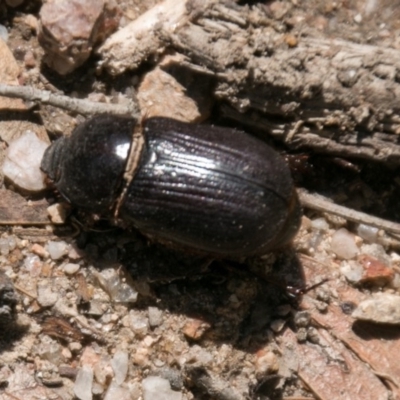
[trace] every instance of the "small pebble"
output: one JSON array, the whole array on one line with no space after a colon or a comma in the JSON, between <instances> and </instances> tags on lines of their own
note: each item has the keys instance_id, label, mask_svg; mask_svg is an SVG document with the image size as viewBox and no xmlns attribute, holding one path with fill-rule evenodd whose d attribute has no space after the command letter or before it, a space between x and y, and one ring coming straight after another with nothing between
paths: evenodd
<instances>
[{"instance_id":1,"label":"small pebble","mask_svg":"<svg viewBox=\"0 0 400 400\"><path fill-rule=\"evenodd\" d=\"M342 311L344 314L348 315L352 314L352 313L357 306L356 305L356 304L350 301L347 301L340 303L340 307Z\"/></svg>"},{"instance_id":2,"label":"small pebble","mask_svg":"<svg viewBox=\"0 0 400 400\"><path fill-rule=\"evenodd\" d=\"M92 316L96 316L98 317L103 315L105 311L104 308L104 304L98 301L94 300L93 300L89 302L88 311L87 309L87 314Z\"/></svg>"},{"instance_id":3,"label":"small pebble","mask_svg":"<svg viewBox=\"0 0 400 400\"><path fill-rule=\"evenodd\" d=\"M62 241L49 241L47 245L46 244L46 249L49 253L52 260L57 260L61 258L68 253L68 245L66 242Z\"/></svg>"},{"instance_id":4,"label":"small pebble","mask_svg":"<svg viewBox=\"0 0 400 400\"><path fill-rule=\"evenodd\" d=\"M162 368L159 372L159 376L168 380L172 389L178 391L182 389L184 385L182 373L183 372L179 370L174 368L164 367L166 368Z\"/></svg>"},{"instance_id":5,"label":"small pebble","mask_svg":"<svg viewBox=\"0 0 400 400\"><path fill-rule=\"evenodd\" d=\"M276 373L279 369L279 363L278 359L275 354L271 351L263 349L256 353L256 361L255 363L256 373L263 375Z\"/></svg>"},{"instance_id":6,"label":"small pebble","mask_svg":"<svg viewBox=\"0 0 400 400\"><path fill-rule=\"evenodd\" d=\"M358 15L357 13L354 17L354 21L358 24L362 22L362 15L358 13Z\"/></svg>"},{"instance_id":7,"label":"small pebble","mask_svg":"<svg viewBox=\"0 0 400 400\"><path fill-rule=\"evenodd\" d=\"M25 24L29 26L29 27L32 31L33 32L37 33L38 29L38 19L32 14L25 14L24 21Z\"/></svg>"},{"instance_id":8,"label":"small pebble","mask_svg":"<svg viewBox=\"0 0 400 400\"><path fill-rule=\"evenodd\" d=\"M355 242L354 235L348 232L345 228L341 228L333 234L331 244L331 248L332 252L336 254L339 258L347 260L355 258L359 251L357 246Z\"/></svg>"},{"instance_id":9,"label":"small pebble","mask_svg":"<svg viewBox=\"0 0 400 400\"><path fill-rule=\"evenodd\" d=\"M92 400L93 396L92 395L93 375L93 371L91 367L87 365L85 365L79 369L75 382L74 387L74 393L76 397L80 400Z\"/></svg>"},{"instance_id":10,"label":"small pebble","mask_svg":"<svg viewBox=\"0 0 400 400\"><path fill-rule=\"evenodd\" d=\"M391 287L392 287L399 292L400 292L400 274L398 273L396 273L391 283Z\"/></svg>"},{"instance_id":11,"label":"small pebble","mask_svg":"<svg viewBox=\"0 0 400 400\"><path fill-rule=\"evenodd\" d=\"M135 399L140 397L132 397L131 392L128 387L121 386L114 382L110 382L112 383L108 386L106 393L104 397L104 400L130 400Z\"/></svg>"},{"instance_id":12,"label":"small pebble","mask_svg":"<svg viewBox=\"0 0 400 400\"><path fill-rule=\"evenodd\" d=\"M366 283L372 284L376 286L383 286L390 283L394 277L394 271L386 265L375 258L371 256L367 255L362 255L358 257L358 261L359 261L364 270L361 282Z\"/></svg>"},{"instance_id":13,"label":"small pebble","mask_svg":"<svg viewBox=\"0 0 400 400\"><path fill-rule=\"evenodd\" d=\"M114 373L111 366L109 361L107 357L102 357L94 366L94 375L97 382L106 387L107 383L107 382L112 381L111 380L114 375Z\"/></svg>"},{"instance_id":14,"label":"small pebble","mask_svg":"<svg viewBox=\"0 0 400 400\"><path fill-rule=\"evenodd\" d=\"M182 400L182 394L171 389L169 381L160 377L154 376L149 376L142 381L143 400Z\"/></svg>"},{"instance_id":15,"label":"small pebble","mask_svg":"<svg viewBox=\"0 0 400 400\"><path fill-rule=\"evenodd\" d=\"M36 62L35 57L33 53L33 52L28 50L24 56L24 63L26 68L33 68L36 66Z\"/></svg>"},{"instance_id":16,"label":"small pebble","mask_svg":"<svg viewBox=\"0 0 400 400\"><path fill-rule=\"evenodd\" d=\"M400 325L400 296L386 293L376 293L372 298L362 301L352 313L352 317L359 320L372 321L370 322L393 324Z\"/></svg>"},{"instance_id":17,"label":"small pebble","mask_svg":"<svg viewBox=\"0 0 400 400\"><path fill-rule=\"evenodd\" d=\"M103 270L99 273L96 273L96 276L100 285L108 294L113 302L120 303L132 303L136 302L138 294L136 290L133 286L131 281L128 278L127 282L124 282L123 277L117 269L109 268Z\"/></svg>"},{"instance_id":18,"label":"small pebble","mask_svg":"<svg viewBox=\"0 0 400 400\"><path fill-rule=\"evenodd\" d=\"M42 338L41 342L35 347L35 352L40 358L48 361L55 365L61 364L63 360L61 353L63 349L61 345L53 341L47 336Z\"/></svg>"},{"instance_id":19,"label":"small pebble","mask_svg":"<svg viewBox=\"0 0 400 400\"><path fill-rule=\"evenodd\" d=\"M301 229L303 229L307 231L310 231L311 229L311 220L307 217L303 215L301 219Z\"/></svg>"},{"instance_id":20,"label":"small pebble","mask_svg":"<svg viewBox=\"0 0 400 400\"><path fill-rule=\"evenodd\" d=\"M64 207L63 207L61 203L56 203L52 205L51 205L47 208L47 212L49 216L52 223L55 224L64 224L66 220L66 211Z\"/></svg>"},{"instance_id":21,"label":"small pebble","mask_svg":"<svg viewBox=\"0 0 400 400\"><path fill-rule=\"evenodd\" d=\"M76 354L82 350L82 344L78 342L70 342L68 346L71 352Z\"/></svg>"},{"instance_id":22,"label":"small pebble","mask_svg":"<svg viewBox=\"0 0 400 400\"><path fill-rule=\"evenodd\" d=\"M92 387L92 391L93 395L97 396L101 395L104 391L105 390L104 387L95 381L94 382ZM121 400L120 396L119 398L118 396L118 400Z\"/></svg>"},{"instance_id":23,"label":"small pebble","mask_svg":"<svg viewBox=\"0 0 400 400\"><path fill-rule=\"evenodd\" d=\"M36 277L40 275L42 268L42 263L37 255L33 255L31 254L26 257L24 261L24 265L25 269L29 272L32 277Z\"/></svg>"},{"instance_id":24,"label":"small pebble","mask_svg":"<svg viewBox=\"0 0 400 400\"><path fill-rule=\"evenodd\" d=\"M141 367L144 367L148 365L149 361L149 350L147 346L141 346L137 348L135 353L133 355L133 360L135 364Z\"/></svg>"},{"instance_id":25,"label":"small pebble","mask_svg":"<svg viewBox=\"0 0 400 400\"><path fill-rule=\"evenodd\" d=\"M304 327L308 326L311 320L311 316L309 312L307 311L299 311L295 314L294 318L294 322L297 327Z\"/></svg>"},{"instance_id":26,"label":"small pebble","mask_svg":"<svg viewBox=\"0 0 400 400\"><path fill-rule=\"evenodd\" d=\"M38 39L45 52L45 61L49 66L61 75L69 73L84 63L89 57L94 45L99 43L118 27L119 19L119 15L116 2L107 2L107 7L105 1L91 0L54 0L44 2L40 10L40 25Z\"/></svg>"},{"instance_id":27,"label":"small pebble","mask_svg":"<svg viewBox=\"0 0 400 400\"><path fill-rule=\"evenodd\" d=\"M73 263L68 263L63 266L63 268L64 272L68 275L73 275L79 271L81 265Z\"/></svg>"},{"instance_id":28,"label":"small pebble","mask_svg":"<svg viewBox=\"0 0 400 400\"><path fill-rule=\"evenodd\" d=\"M125 351L117 351L114 355L111 361L111 365L113 369L114 373L115 381L118 385L122 384L126 378L128 370L129 360L129 356L127 352Z\"/></svg>"},{"instance_id":29,"label":"small pebble","mask_svg":"<svg viewBox=\"0 0 400 400\"><path fill-rule=\"evenodd\" d=\"M0 238L0 253L5 256L8 255L10 250L9 243L8 239L4 238Z\"/></svg>"},{"instance_id":30,"label":"small pebble","mask_svg":"<svg viewBox=\"0 0 400 400\"><path fill-rule=\"evenodd\" d=\"M70 350L66 348L62 348L61 352L60 353L64 360L68 360L72 359L72 354Z\"/></svg>"},{"instance_id":31,"label":"small pebble","mask_svg":"<svg viewBox=\"0 0 400 400\"><path fill-rule=\"evenodd\" d=\"M52 288L50 287L48 282L44 281L42 281L38 286L37 291L38 293L37 298L37 302L43 307L50 307L54 305L57 301L59 296L57 292L53 292Z\"/></svg>"},{"instance_id":32,"label":"small pebble","mask_svg":"<svg viewBox=\"0 0 400 400\"><path fill-rule=\"evenodd\" d=\"M84 348L80 358L80 363L84 366L88 366L92 368L94 368L99 361L100 361L101 357L96 348L89 346L84 347ZM87 319L81 316L76 320L79 320L81 324L85 321L87 323Z\"/></svg>"},{"instance_id":33,"label":"small pebble","mask_svg":"<svg viewBox=\"0 0 400 400\"><path fill-rule=\"evenodd\" d=\"M46 277L51 277L53 273L53 266L51 264L47 263L43 263L41 271L41 275L45 278Z\"/></svg>"},{"instance_id":34,"label":"small pebble","mask_svg":"<svg viewBox=\"0 0 400 400\"><path fill-rule=\"evenodd\" d=\"M4 176L14 184L22 189L32 192L37 192L46 188L40 168L41 159L48 145L37 137L35 133L31 131L26 131L17 139L11 142L10 146L8 147L5 160L2 168Z\"/></svg>"},{"instance_id":35,"label":"small pebble","mask_svg":"<svg viewBox=\"0 0 400 400\"><path fill-rule=\"evenodd\" d=\"M165 362L164 361L159 359L155 359L154 361L153 359L153 364L158 368L159 368L165 365Z\"/></svg>"},{"instance_id":36,"label":"small pebble","mask_svg":"<svg viewBox=\"0 0 400 400\"><path fill-rule=\"evenodd\" d=\"M79 313L78 312L77 305L74 303L70 301L66 301L66 297L61 297L56 303L53 308L54 313L57 314L57 313L67 318L72 317L77 317Z\"/></svg>"},{"instance_id":37,"label":"small pebble","mask_svg":"<svg viewBox=\"0 0 400 400\"><path fill-rule=\"evenodd\" d=\"M284 327L286 323L286 321L282 319L277 319L273 321L272 322L270 325L271 329L276 333L279 333Z\"/></svg>"},{"instance_id":38,"label":"small pebble","mask_svg":"<svg viewBox=\"0 0 400 400\"><path fill-rule=\"evenodd\" d=\"M326 214L325 213L325 217L328 222L329 223L339 228L342 227L347 224L347 220L345 218L332 214L328 214L330 213Z\"/></svg>"},{"instance_id":39,"label":"small pebble","mask_svg":"<svg viewBox=\"0 0 400 400\"><path fill-rule=\"evenodd\" d=\"M294 35L290 35L290 34L285 36L285 41L289 47L293 47L297 46L298 42L298 40Z\"/></svg>"},{"instance_id":40,"label":"small pebble","mask_svg":"<svg viewBox=\"0 0 400 400\"><path fill-rule=\"evenodd\" d=\"M163 311L156 307L149 307L148 310L149 324L151 328L154 328L162 324L163 320Z\"/></svg>"},{"instance_id":41,"label":"small pebble","mask_svg":"<svg viewBox=\"0 0 400 400\"><path fill-rule=\"evenodd\" d=\"M131 329L135 334L137 337L142 338L147 334L149 326L149 323L148 318L144 316L139 314L136 310L131 310L129 313L129 325Z\"/></svg>"},{"instance_id":42,"label":"small pebble","mask_svg":"<svg viewBox=\"0 0 400 400\"><path fill-rule=\"evenodd\" d=\"M373 243L371 244L363 244L361 247L360 253L362 254L366 254L370 256L375 258L381 262L387 265L390 265L391 261L390 257L387 253L385 249L381 244Z\"/></svg>"},{"instance_id":43,"label":"small pebble","mask_svg":"<svg viewBox=\"0 0 400 400\"><path fill-rule=\"evenodd\" d=\"M342 262L340 267L340 271L346 278L349 282L354 283L359 283L364 273L364 271L361 265L357 262L350 260L351 261L346 261Z\"/></svg>"},{"instance_id":44,"label":"small pebble","mask_svg":"<svg viewBox=\"0 0 400 400\"><path fill-rule=\"evenodd\" d=\"M206 322L202 320L192 318L194 319L189 319L186 323L183 329L183 332L185 336L189 339L194 340L200 340L203 336L206 331L210 328L210 325Z\"/></svg>"},{"instance_id":45,"label":"small pebble","mask_svg":"<svg viewBox=\"0 0 400 400\"><path fill-rule=\"evenodd\" d=\"M291 304L284 304L282 305L277 307L276 312L276 314L280 316L287 316L292 309L293 308L289 305Z\"/></svg>"},{"instance_id":46,"label":"small pebble","mask_svg":"<svg viewBox=\"0 0 400 400\"><path fill-rule=\"evenodd\" d=\"M198 345L193 345L187 354L187 360L190 360L191 363L197 363L203 366L207 366L208 365L212 362L214 358L212 354L205 349L201 347Z\"/></svg>"},{"instance_id":47,"label":"small pebble","mask_svg":"<svg viewBox=\"0 0 400 400\"><path fill-rule=\"evenodd\" d=\"M320 287L316 289L316 298L322 302L329 303L330 303L331 297L330 299L331 294L329 290L324 288L325 287Z\"/></svg>"},{"instance_id":48,"label":"small pebble","mask_svg":"<svg viewBox=\"0 0 400 400\"><path fill-rule=\"evenodd\" d=\"M319 312L324 313L326 312L328 308L328 304L324 302L320 301L316 301L315 303L316 307Z\"/></svg>"},{"instance_id":49,"label":"small pebble","mask_svg":"<svg viewBox=\"0 0 400 400\"><path fill-rule=\"evenodd\" d=\"M18 301L18 298L14 289L14 285L10 277L8 277L4 271L0 267L0 324L2 321L2 325L1 330L6 334L10 333L7 327L7 323L3 324L7 321L11 321L14 317L17 310L16 305Z\"/></svg>"},{"instance_id":50,"label":"small pebble","mask_svg":"<svg viewBox=\"0 0 400 400\"><path fill-rule=\"evenodd\" d=\"M300 327L296 333L297 342L302 343L306 342L307 338L307 329L303 327Z\"/></svg>"},{"instance_id":51,"label":"small pebble","mask_svg":"<svg viewBox=\"0 0 400 400\"><path fill-rule=\"evenodd\" d=\"M15 237L11 236L9 237L8 238L8 243L10 251L14 250L16 248L17 244Z\"/></svg>"},{"instance_id":52,"label":"small pebble","mask_svg":"<svg viewBox=\"0 0 400 400\"><path fill-rule=\"evenodd\" d=\"M5 42L9 41L8 40L8 31L6 27L4 25L0 24L0 39L4 41Z\"/></svg>"},{"instance_id":53,"label":"small pebble","mask_svg":"<svg viewBox=\"0 0 400 400\"><path fill-rule=\"evenodd\" d=\"M49 252L47 252L45 248L42 246L36 243L37 244L33 244L31 248L32 253L33 253L39 256L44 259L49 257Z\"/></svg>"},{"instance_id":54,"label":"small pebble","mask_svg":"<svg viewBox=\"0 0 400 400\"><path fill-rule=\"evenodd\" d=\"M325 219L323 218L318 218L316 219L311 221L311 227L314 229L319 230L326 231L329 229L329 225Z\"/></svg>"},{"instance_id":55,"label":"small pebble","mask_svg":"<svg viewBox=\"0 0 400 400\"><path fill-rule=\"evenodd\" d=\"M76 245L72 245L69 250L68 254L68 258L72 259L73 260L77 260L82 258L82 252L80 249L76 248Z\"/></svg>"},{"instance_id":56,"label":"small pebble","mask_svg":"<svg viewBox=\"0 0 400 400\"><path fill-rule=\"evenodd\" d=\"M312 327L309 327L307 331L307 338L310 342L314 344L318 344L320 340L318 332L318 330Z\"/></svg>"},{"instance_id":57,"label":"small pebble","mask_svg":"<svg viewBox=\"0 0 400 400\"><path fill-rule=\"evenodd\" d=\"M357 235L364 239L365 240L371 242L375 242L377 241L379 229L378 228L363 224L360 224L357 228Z\"/></svg>"}]
</instances>

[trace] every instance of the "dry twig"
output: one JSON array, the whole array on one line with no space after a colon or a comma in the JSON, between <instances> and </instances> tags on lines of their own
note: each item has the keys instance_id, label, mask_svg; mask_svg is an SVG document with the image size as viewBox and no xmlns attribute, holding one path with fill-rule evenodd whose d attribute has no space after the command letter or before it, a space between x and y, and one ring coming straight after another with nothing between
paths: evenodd
<instances>
[{"instance_id":1,"label":"dry twig","mask_svg":"<svg viewBox=\"0 0 400 400\"><path fill-rule=\"evenodd\" d=\"M106 113L116 115L128 115L138 119L139 112L137 107L131 100L128 105L118 104L102 103L90 101L85 99L78 99L41 90L30 87L8 85L4 84L0 84L0 95L15 98L20 98L29 101L36 101L64 109L70 111L79 113L84 115L101 114Z\"/></svg>"},{"instance_id":2,"label":"dry twig","mask_svg":"<svg viewBox=\"0 0 400 400\"><path fill-rule=\"evenodd\" d=\"M308 193L305 189L298 189L298 194L303 207L319 211L326 212L345 218L347 220L358 223L368 225L382 229L389 233L400 234L400 224L369 215L365 213L350 209L346 207L334 203L322 196Z\"/></svg>"}]
</instances>

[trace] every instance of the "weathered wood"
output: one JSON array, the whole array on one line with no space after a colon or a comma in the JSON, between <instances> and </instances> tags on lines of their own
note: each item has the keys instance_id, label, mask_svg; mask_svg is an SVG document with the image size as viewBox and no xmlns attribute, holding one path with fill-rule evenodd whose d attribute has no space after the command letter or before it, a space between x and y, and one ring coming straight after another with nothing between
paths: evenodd
<instances>
[{"instance_id":1,"label":"weathered wood","mask_svg":"<svg viewBox=\"0 0 400 400\"><path fill-rule=\"evenodd\" d=\"M48 203L45 199L27 202L25 198L14 192L6 189L0 189L0 225L44 225L49 224L49 220L47 212Z\"/></svg>"},{"instance_id":2,"label":"weathered wood","mask_svg":"<svg viewBox=\"0 0 400 400\"><path fill-rule=\"evenodd\" d=\"M186 56L188 61L186 66L199 73L215 76L213 96L220 101L222 115L259 130L263 130L293 149L311 149L317 152L337 156L354 157L396 165L400 165L400 107L397 100L400 94L400 50L353 43L345 40L297 36L289 32L285 24L268 16L262 6L239 6L233 1L222 2L209 1L205 2L168 0L162 3L166 7L176 7L177 13L158 14L160 24L149 24L147 33L143 20L134 22L110 38L99 51L104 60L104 66L114 73L121 73L130 68L135 68L142 62L160 53L160 43ZM137 33L140 22L140 37L157 37L157 47L138 41ZM128 63L133 53L135 62Z\"/></svg>"}]
</instances>

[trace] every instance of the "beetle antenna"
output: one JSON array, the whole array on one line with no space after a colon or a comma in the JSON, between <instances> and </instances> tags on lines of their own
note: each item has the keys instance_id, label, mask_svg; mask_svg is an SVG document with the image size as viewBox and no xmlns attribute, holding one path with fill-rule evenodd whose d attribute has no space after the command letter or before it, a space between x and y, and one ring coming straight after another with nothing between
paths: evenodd
<instances>
[{"instance_id":1,"label":"beetle antenna","mask_svg":"<svg viewBox=\"0 0 400 400\"><path fill-rule=\"evenodd\" d=\"M297 297L301 296L318 287L330 280L330 278L325 278L319 282L310 286L303 287L299 287L287 285L286 290L291 297Z\"/></svg>"}]
</instances>

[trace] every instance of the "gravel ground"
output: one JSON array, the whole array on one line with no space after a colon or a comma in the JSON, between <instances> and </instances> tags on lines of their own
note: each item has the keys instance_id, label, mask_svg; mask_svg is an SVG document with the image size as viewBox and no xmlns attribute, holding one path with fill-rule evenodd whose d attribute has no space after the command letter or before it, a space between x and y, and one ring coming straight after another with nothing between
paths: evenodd
<instances>
[{"instance_id":1,"label":"gravel ground","mask_svg":"<svg viewBox=\"0 0 400 400\"><path fill-rule=\"evenodd\" d=\"M393 357L400 348L398 328L400 321L400 242L380 229L352 223L330 214L305 211L300 230L291 247L240 263L206 260L200 257L177 253L147 240L140 233L115 227L103 221L90 228L81 213L73 212L65 225L48 224L46 207L59 201L55 193L17 195L14 186L6 181L1 189L0 216L0 399L143 399L147 400L174 399L379 399L400 398L400 369ZM43 61L55 56L38 41L40 1L20 2L10 0L0 4L0 29L0 33L13 57L0 64L0 71L7 70L7 79L0 75L2 82L15 83L100 102L126 105L145 75L153 69L153 60L138 70L114 77L99 68L99 56L90 57L81 67L65 75L58 74ZM385 167L299 154L287 156L298 184L332 197L337 202L393 220L399 220L397 171ZM373 41L386 40L383 24L396 16L399 10L389 2L379 2L384 11L381 21L375 21L368 12L379 6L374 1L341 3L314 1L313 13L296 5L307 16L309 25L335 36L347 24L345 39L358 41L367 31ZM70 133L85 117L48 105L0 103L1 163L9 143L30 128L45 142ZM111 15L108 26L125 26L157 1L119 0L119 13ZM285 2L271 2L269 6L274 14L284 12ZM293 291L318 284L302 297ZM201 111L201 119L211 112ZM19 71L13 76L14 62Z\"/></svg>"}]
</instances>

